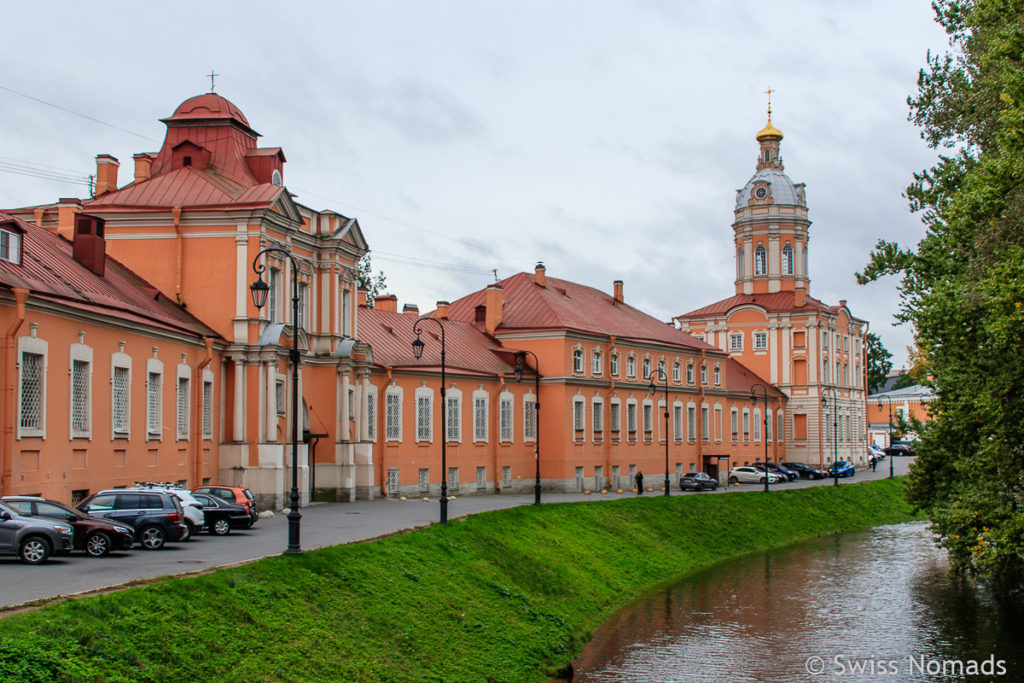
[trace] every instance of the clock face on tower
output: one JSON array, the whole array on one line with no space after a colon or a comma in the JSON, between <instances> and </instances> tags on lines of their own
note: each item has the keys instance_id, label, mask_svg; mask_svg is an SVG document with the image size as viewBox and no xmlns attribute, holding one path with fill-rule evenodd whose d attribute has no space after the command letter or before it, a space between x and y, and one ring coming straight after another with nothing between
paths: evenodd
<instances>
[{"instance_id":1,"label":"clock face on tower","mask_svg":"<svg viewBox=\"0 0 1024 683\"><path fill-rule=\"evenodd\" d=\"M763 199L767 196L768 192L765 187L761 186L756 189L754 195L759 199Z\"/></svg>"}]
</instances>

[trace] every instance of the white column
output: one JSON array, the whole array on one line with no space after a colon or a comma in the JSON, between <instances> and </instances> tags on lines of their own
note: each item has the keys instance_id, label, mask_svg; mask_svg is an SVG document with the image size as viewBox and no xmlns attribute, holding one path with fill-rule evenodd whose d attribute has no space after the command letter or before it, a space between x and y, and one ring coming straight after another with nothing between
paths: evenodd
<instances>
[{"instance_id":1,"label":"white column","mask_svg":"<svg viewBox=\"0 0 1024 683\"><path fill-rule=\"evenodd\" d=\"M344 371L341 376L340 418L341 428L339 432L339 441L350 441L349 400L349 372Z\"/></svg>"},{"instance_id":2,"label":"white column","mask_svg":"<svg viewBox=\"0 0 1024 683\"><path fill-rule=\"evenodd\" d=\"M233 419L232 440L235 442L242 442L245 438L244 422L246 397L245 388L245 377L246 367L244 361L240 355L232 358L235 366L233 408Z\"/></svg>"}]
</instances>

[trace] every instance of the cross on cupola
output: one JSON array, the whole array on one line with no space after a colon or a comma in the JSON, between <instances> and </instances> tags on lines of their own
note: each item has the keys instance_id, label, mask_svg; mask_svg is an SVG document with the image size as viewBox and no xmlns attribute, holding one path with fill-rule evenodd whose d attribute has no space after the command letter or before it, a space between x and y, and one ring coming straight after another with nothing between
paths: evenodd
<instances>
[{"instance_id":1,"label":"cross on cupola","mask_svg":"<svg viewBox=\"0 0 1024 683\"><path fill-rule=\"evenodd\" d=\"M215 77L221 75L216 73L211 68L211 72L207 75L211 80L211 87L209 93L211 94L215 92ZM770 117L770 105L769 107L769 119Z\"/></svg>"},{"instance_id":2,"label":"cross on cupola","mask_svg":"<svg viewBox=\"0 0 1024 683\"><path fill-rule=\"evenodd\" d=\"M768 102L767 115L768 119L766 127L757 133L756 137L760 144L760 154L756 169L771 168L784 169L779 149L784 134L773 126L771 119L771 94L775 91L769 86L765 92L768 96Z\"/></svg>"}]
</instances>

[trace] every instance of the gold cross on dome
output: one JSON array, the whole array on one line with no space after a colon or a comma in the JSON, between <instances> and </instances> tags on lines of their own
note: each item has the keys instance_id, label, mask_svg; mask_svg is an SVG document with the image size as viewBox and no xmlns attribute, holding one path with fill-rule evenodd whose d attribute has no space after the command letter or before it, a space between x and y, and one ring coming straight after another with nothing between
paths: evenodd
<instances>
[{"instance_id":1,"label":"gold cross on dome","mask_svg":"<svg viewBox=\"0 0 1024 683\"><path fill-rule=\"evenodd\" d=\"M211 71L207 76L211 78L211 86L210 93L213 93L215 90L215 77L221 75L214 72L212 68Z\"/></svg>"},{"instance_id":2,"label":"gold cross on dome","mask_svg":"<svg viewBox=\"0 0 1024 683\"><path fill-rule=\"evenodd\" d=\"M768 95L768 110L767 110L769 121L771 114L771 94L776 91L772 89L770 85L769 85L767 90L763 92Z\"/></svg>"}]
</instances>

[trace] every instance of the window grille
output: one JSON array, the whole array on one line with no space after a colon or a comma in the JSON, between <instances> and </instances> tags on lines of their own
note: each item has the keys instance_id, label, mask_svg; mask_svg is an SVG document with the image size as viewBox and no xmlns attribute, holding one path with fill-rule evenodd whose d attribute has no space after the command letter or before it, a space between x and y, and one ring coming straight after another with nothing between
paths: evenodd
<instances>
[{"instance_id":1,"label":"window grille","mask_svg":"<svg viewBox=\"0 0 1024 683\"><path fill-rule=\"evenodd\" d=\"M203 381L203 403L202 424L203 438L210 439L213 435L213 383L208 381Z\"/></svg>"},{"instance_id":2,"label":"window grille","mask_svg":"<svg viewBox=\"0 0 1024 683\"><path fill-rule=\"evenodd\" d=\"M502 483L501 485L503 489L507 489L511 487L511 466L502 466Z\"/></svg>"},{"instance_id":3,"label":"window grille","mask_svg":"<svg viewBox=\"0 0 1024 683\"><path fill-rule=\"evenodd\" d=\"M474 397L474 441L487 441L488 411L487 399L484 397Z\"/></svg>"},{"instance_id":4,"label":"window grille","mask_svg":"<svg viewBox=\"0 0 1024 683\"><path fill-rule=\"evenodd\" d=\"M597 402L592 405L592 427L595 438L601 438L603 431L603 403Z\"/></svg>"},{"instance_id":5,"label":"window grille","mask_svg":"<svg viewBox=\"0 0 1024 683\"><path fill-rule=\"evenodd\" d=\"M275 406L277 415L282 416L286 414L286 399L285 384L283 380L278 380L275 385Z\"/></svg>"},{"instance_id":6,"label":"window grille","mask_svg":"<svg viewBox=\"0 0 1024 683\"><path fill-rule=\"evenodd\" d=\"M743 351L743 333L729 333L729 343L730 351Z\"/></svg>"},{"instance_id":7,"label":"window grille","mask_svg":"<svg viewBox=\"0 0 1024 683\"><path fill-rule=\"evenodd\" d=\"M458 490L459 482L459 468L455 467L450 467L448 474L448 488L451 490Z\"/></svg>"},{"instance_id":8,"label":"window grille","mask_svg":"<svg viewBox=\"0 0 1024 683\"><path fill-rule=\"evenodd\" d=\"M580 401L574 401L573 406L573 420L574 430L581 431L584 429L584 406L583 401L579 400Z\"/></svg>"},{"instance_id":9,"label":"window grille","mask_svg":"<svg viewBox=\"0 0 1024 683\"><path fill-rule=\"evenodd\" d=\"M89 431L89 363L85 361L75 360L72 364L72 432L84 433Z\"/></svg>"},{"instance_id":10,"label":"window grille","mask_svg":"<svg viewBox=\"0 0 1024 683\"><path fill-rule=\"evenodd\" d=\"M500 401L500 441L509 442L513 440L513 404L511 398L502 398Z\"/></svg>"},{"instance_id":11,"label":"window grille","mask_svg":"<svg viewBox=\"0 0 1024 683\"><path fill-rule=\"evenodd\" d=\"M371 441L376 441L376 400L377 394L374 392L367 392L366 412L367 424L367 439Z\"/></svg>"},{"instance_id":12,"label":"window grille","mask_svg":"<svg viewBox=\"0 0 1024 683\"><path fill-rule=\"evenodd\" d=\"M709 416L709 411L708 406L702 406L702 441L710 441Z\"/></svg>"},{"instance_id":13,"label":"window grille","mask_svg":"<svg viewBox=\"0 0 1024 683\"><path fill-rule=\"evenodd\" d=\"M524 400L524 440L536 440L537 436L537 420L536 399L528 399Z\"/></svg>"},{"instance_id":14,"label":"window grille","mask_svg":"<svg viewBox=\"0 0 1024 683\"><path fill-rule=\"evenodd\" d=\"M385 419L386 439L391 440L400 440L401 436L401 396L397 393L394 392L390 393L386 393L385 408Z\"/></svg>"},{"instance_id":15,"label":"window grille","mask_svg":"<svg viewBox=\"0 0 1024 683\"><path fill-rule=\"evenodd\" d=\"M5 230L0 230L0 259L16 264L20 264L20 247L21 237L19 234Z\"/></svg>"},{"instance_id":16,"label":"window grille","mask_svg":"<svg viewBox=\"0 0 1024 683\"><path fill-rule=\"evenodd\" d=\"M674 437L675 441L681 441L683 437L683 423L682 416L683 418L682 406L676 405L673 409Z\"/></svg>"},{"instance_id":17,"label":"window grille","mask_svg":"<svg viewBox=\"0 0 1024 683\"><path fill-rule=\"evenodd\" d=\"M419 396L416 398L417 412L417 440L423 441L427 441L431 440L432 434L432 419L431 398L428 396Z\"/></svg>"},{"instance_id":18,"label":"window grille","mask_svg":"<svg viewBox=\"0 0 1024 683\"><path fill-rule=\"evenodd\" d=\"M637 424L636 403L627 403L627 431L631 433L635 433L637 429Z\"/></svg>"},{"instance_id":19,"label":"window grille","mask_svg":"<svg viewBox=\"0 0 1024 683\"><path fill-rule=\"evenodd\" d=\"M400 476L398 468L389 468L387 478L387 490L385 495L397 495L399 492Z\"/></svg>"},{"instance_id":20,"label":"window grille","mask_svg":"<svg viewBox=\"0 0 1024 683\"><path fill-rule=\"evenodd\" d=\"M128 414L129 398L129 369L125 367L114 367L112 398L112 422L114 434L127 434L129 430Z\"/></svg>"},{"instance_id":21,"label":"window grille","mask_svg":"<svg viewBox=\"0 0 1024 683\"><path fill-rule=\"evenodd\" d=\"M645 403L643 406L643 422L644 432L650 434L653 430L653 406L649 403Z\"/></svg>"},{"instance_id":22,"label":"window grille","mask_svg":"<svg viewBox=\"0 0 1024 683\"><path fill-rule=\"evenodd\" d=\"M187 439L189 435L189 412L188 408L189 398L189 382L188 378L178 377L177 400L177 435L179 439Z\"/></svg>"},{"instance_id":23,"label":"window grille","mask_svg":"<svg viewBox=\"0 0 1024 683\"><path fill-rule=\"evenodd\" d=\"M418 481L419 489L421 493L425 493L429 491L429 469L425 468L421 468L418 472Z\"/></svg>"},{"instance_id":24,"label":"window grille","mask_svg":"<svg viewBox=\"0 0 1024 683\"><path fill-rule=\"evenodd\" d=\"M696 440L696 407L691 405L687 407L687 430L688 440L692 441Z\"/></svg>"},{"instance_id":25,"label":"window grille","mask_svg":"<svg viewBox=\"0 0 1024 683\"><path fill-rule=\"evenodd\" d=\"M43 426L43 412L42 408L43 394L43 355L31 353L22 353L21 364L21 407L20 426L25 429L32 429L41 430Z\"/></svg>"},{"instance_id":26,"label":"window grille","mask_svg":"<svg viewBox=\"0 0 1024 683\"><path fill-rule=\"evenodd\" d=\"M621 417L620 413L621 409L621 404L618 402L612 402L610 410L610 428L613 433L619 432L621 427Z\"/></svg>"},{"instance_id":27,"label":"window grille","mask_svg":"<svg viewBox=\"0 0 1024 683\"><path fill-rule=\"evenodd\" d=\"M754 350L766 350L768 346L767 341L767 332L754 332Z\"/></svg>"},{"instance_id":28,"label":"window grille","mask_svg":"<svg viewBox=\"0 0 1024 683\"><path fill-rule=\"evenodd\" d=\"M461 438L461 397L456 395L454 396L446 396L446 403L447 407L446 418L446 429L448 441L459 441Z\"/></svg>"},{"instance_id":29,"label":"window grille","mask_svg":"<svg viewBox=\"0 0 1024 683\"><path fill-rule=\"evenodd\" d=\"M486 490L486 467L476 467L476 486L477 490Z\"/></svg>"},{"instance_id":30,"label":"window grille","mask_svg":"<svg viewBox=\"0 0 1024 683\"><path fill-rule=\"evenodd\" d=\"M147 433L152 436L161 436L160 404L161 392L161 375L158 373L148 373L147 392Z\"/></svg>"}]
</instances>

